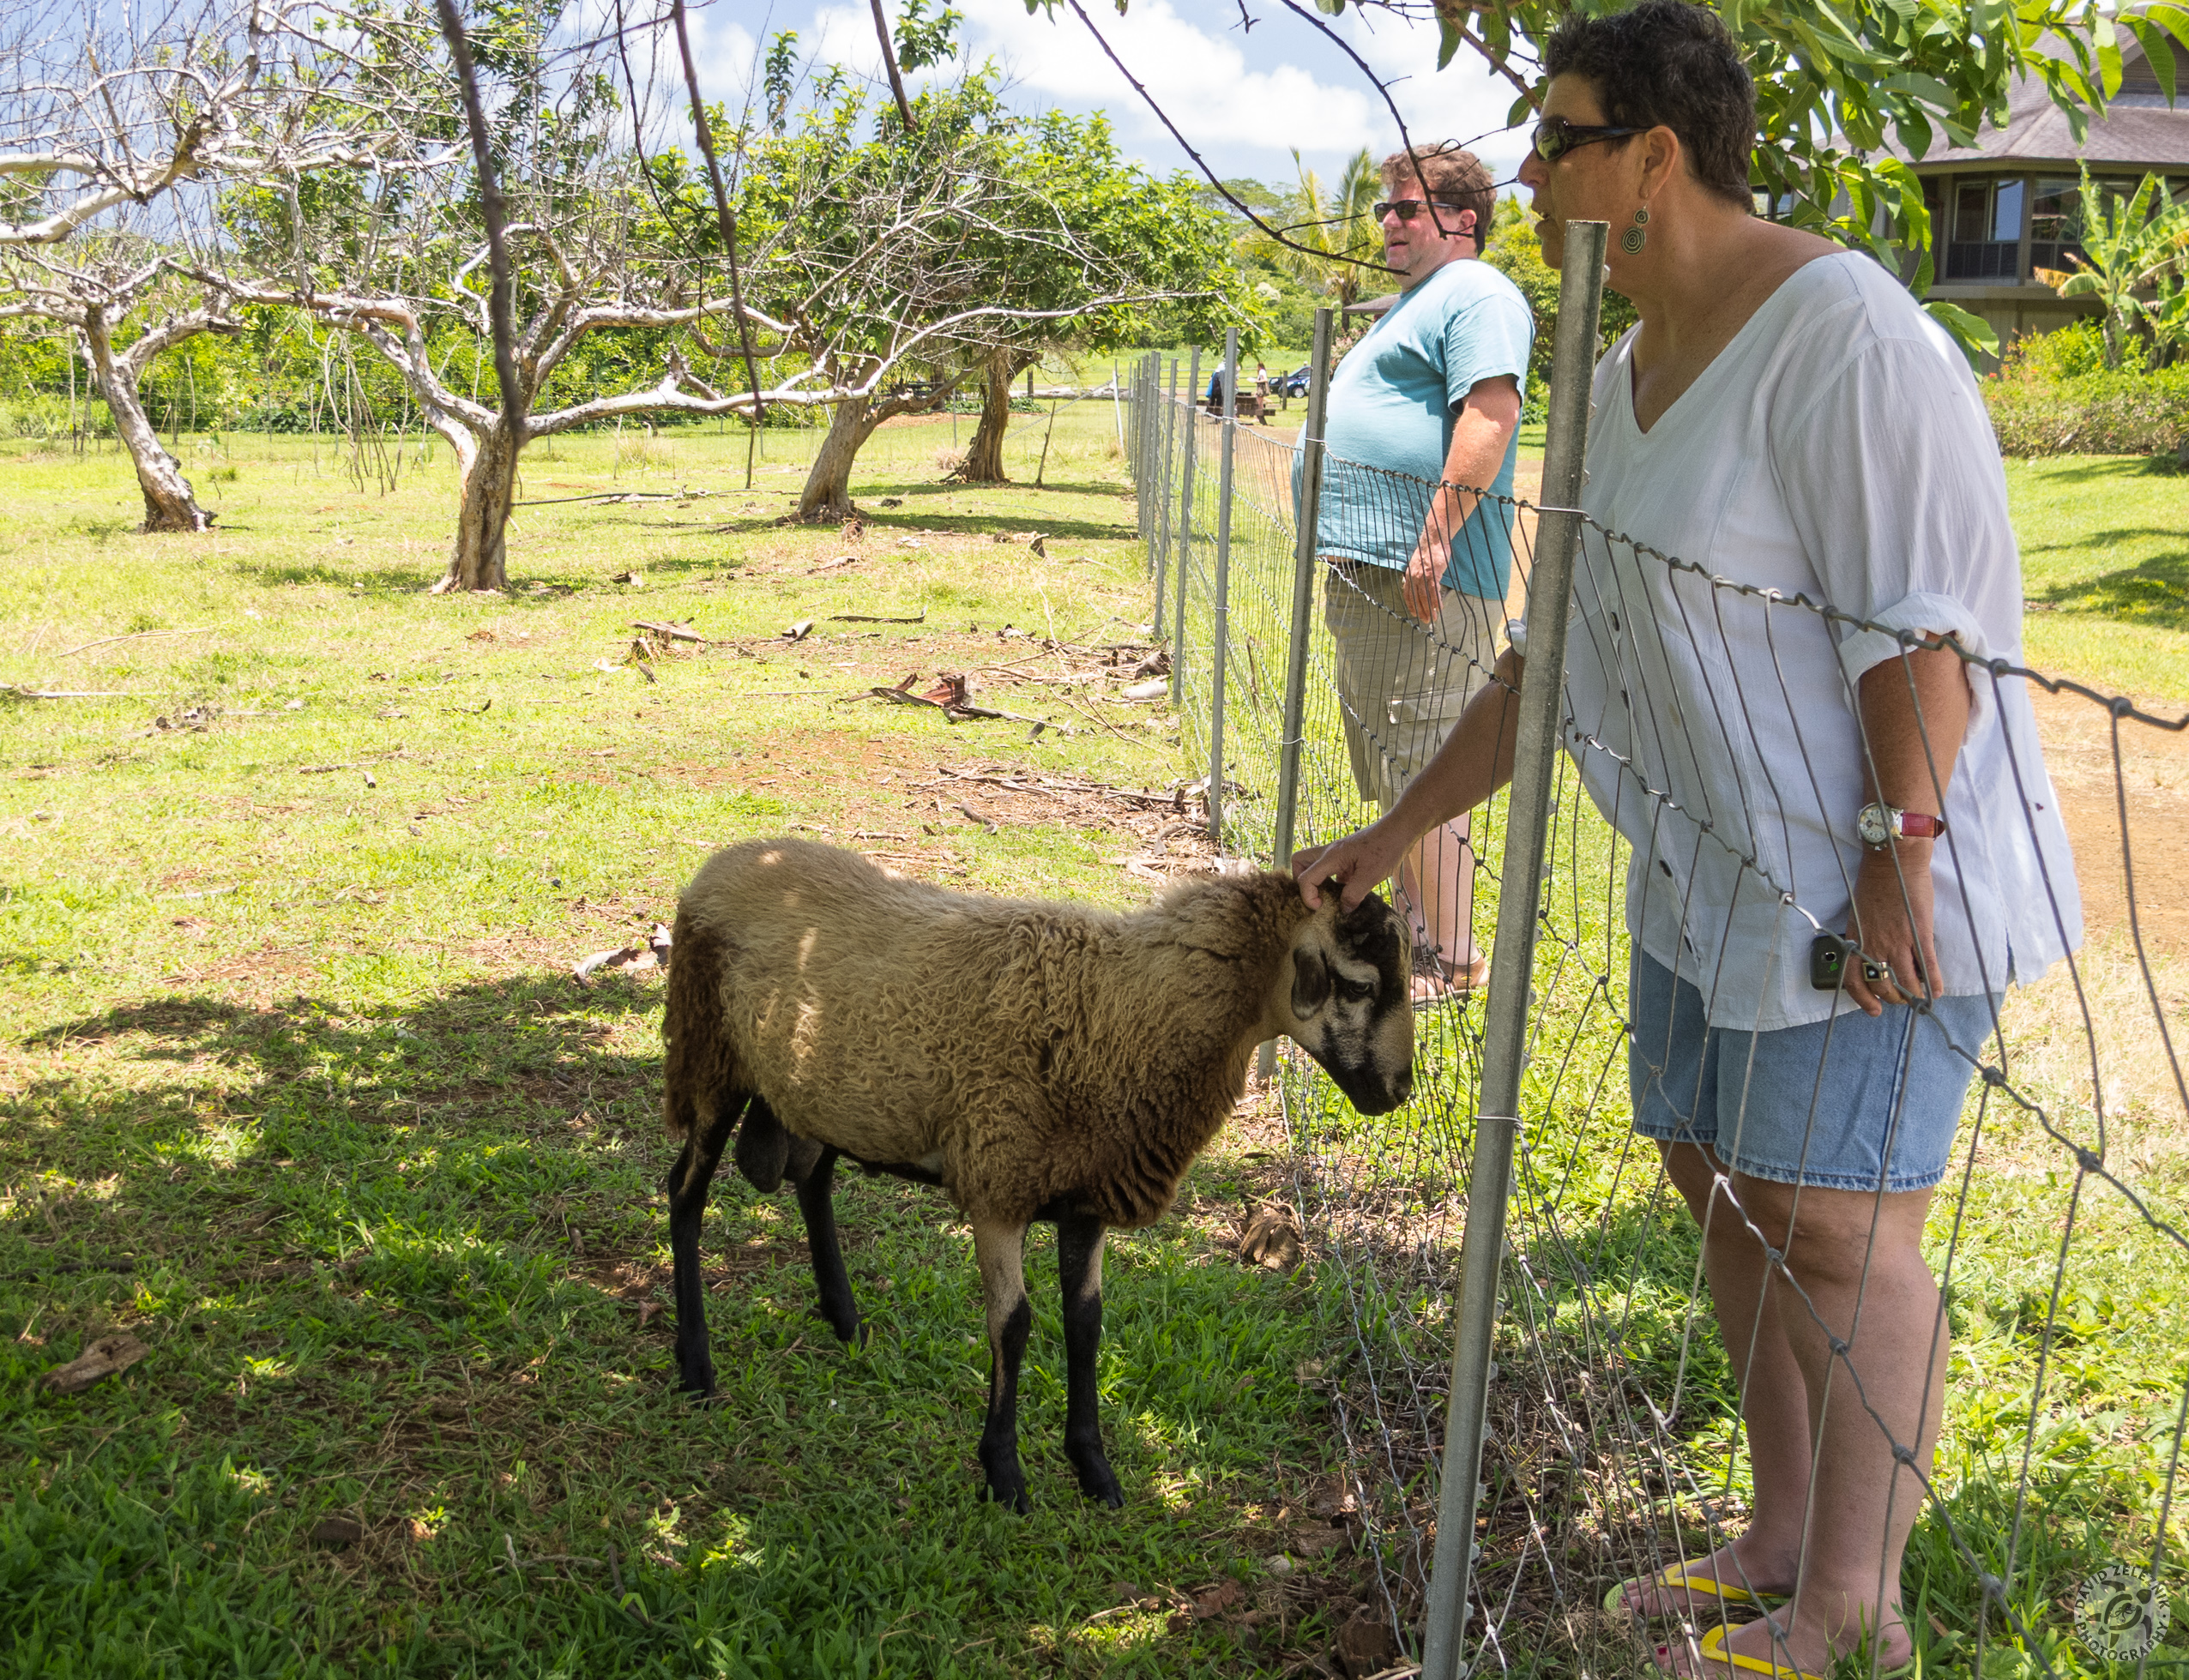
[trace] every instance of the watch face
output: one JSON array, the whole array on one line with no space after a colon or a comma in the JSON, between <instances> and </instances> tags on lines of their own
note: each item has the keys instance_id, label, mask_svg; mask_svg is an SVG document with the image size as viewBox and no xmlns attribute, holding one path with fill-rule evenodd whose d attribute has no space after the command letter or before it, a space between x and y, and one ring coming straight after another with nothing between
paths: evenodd
<instances>
[{"instance_id":1,"label":"watch face","mask_svg":"<svg viewBox=\"0 0 2189 1680\"><path fill-rule=\"evenodd\" d=\"M1858 816L1857 826L1859 836L1864 843L1872 846L1886 845L1891 836L1889 816L1884 808L1872 803L1862 808Z\"/></svg>"}]
</instances>

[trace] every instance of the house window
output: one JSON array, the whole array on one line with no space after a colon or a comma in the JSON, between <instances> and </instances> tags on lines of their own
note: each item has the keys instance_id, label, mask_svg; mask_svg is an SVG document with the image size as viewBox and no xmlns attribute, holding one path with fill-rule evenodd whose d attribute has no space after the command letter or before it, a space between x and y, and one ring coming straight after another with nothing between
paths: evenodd
<instances>
[{"instance_id":1,"label":"house window","mask_svg":"<svg viewBox=\"0 0 2189 1680\"><path fill-rule=\"evenodd\" d=\"M1944 186L1944 202L1951 206L1951 219L1937 268L1941 279L1954 281L2015 280L2020 278L2017 262L2026 184L2021 178L1997 178L1963 177L1949 178Z\"/></svg>"},{"instance_id":2,"label":"house window","mask_svg":"<svg viewBox=\"0 0 2189 1680\"><path fill-rule=\"evenodd\" d=\"M2079 182L2073 178L2041 178L2036 181L2032 214L2032 243L2056 246L2077 241L2081 233Z\"/></svg>"},{"instance_id":3,"label":"house window","mask_svg":"<svg viewBox=\"0 0 2189 1680\"><path fill-rule=\"evenodd\" d=\"M1955 190L1955 210L1951 237L1954 244L1973 244L1984 241L1987 236L1992 184L1987 181L1971 180L1957 183Z\"/></svg>"}]
</instances>

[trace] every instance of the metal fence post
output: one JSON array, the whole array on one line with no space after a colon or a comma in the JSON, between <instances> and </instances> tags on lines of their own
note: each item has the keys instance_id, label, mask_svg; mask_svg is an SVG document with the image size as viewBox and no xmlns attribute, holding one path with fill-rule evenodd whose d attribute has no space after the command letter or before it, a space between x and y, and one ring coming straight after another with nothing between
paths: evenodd
<instances>
[{"instance_id":1,"label":"metal fence post","mask_svg":"<svg viewBox=\"0 0 2189 1680\"><path fill-rule=\"evenodd\" d=\"M1137 422L1131 476L1141 492L1141 534L1147 541L1147 569L1155 572L1155 504L1149 491L1149 467L1155 449L1155 352L1151 350L1141 358L1141 382L1133 419Z\"/></svg>"},{"instance_id":2,"label":"metal fence post","mask_svg":"<svg viewBox=\"0 0 2189 1680\"><path fill-rule=\"evenodd\" d=\"M1303 744L1306 678L1318 559L1318 527L1324 467L1324 446L1332 311L1322 307L1316 311L1310 385L1300 438L1300 485L1297 497L1294 581L1284 690L1284 705L1272 868L1288 868L1294 843L1300 756Z\"/></svg>"},{"instance_id":3,"label":"metal fence post","mask_svg":"<svg viewBox=\"0 0 2189 1680\"><path fill-rule=\"evenodd\" d=\"M1142 358L1138 370L1136 401L1136 457L1134 469L1139 497L1140 529L1143 538L1148 569L1152 575L1155 562L1153 506L1149 483L1155 410L1156 358L1154 352Z\"/></svg>"},{"instance_id":4,"label":"metal fence post","mask_svg":"<svg viewBox=\"0 0 2189 1680\"><path fill-rule=\"evenodd\" d=\"M1318 307L1315 315L1307 405L1300 437L1300 479L1295 512L1296 533L1294 579L1285 678L1272 867L1288 868L1295 838L1300 768L1305 725L1305 689L1318 562L1318 532L1322 482L1332 310ZM1275 1042L1270 1039L1259 1047L1257 1070L1264 1081L1275 1072Z\"/></svg>"},{"instance_id":5,"label":"metal fence post","mask_svg":"<svg viewBox=\"0 0 2189 1680\"><path fill-rule=\"evenodd\" d=\"M1490 988L1483 1028L1480 1102L1468 1185L1436 1538L1421 1680L1459 1680L1471 1578L1487 1392L1532 988L1532 966L1549 805L1560 744L1567 605L1582 527L1577 515L1608 223L1570 221L1565 225L1565 249L1534 572L1529 581L1528 656L1517 701L1517 728Z\"/></svg>"},{"instance_id":6,"label":"metal fence post","mask_svg":"<svg viewBox=\"0 0 2189 1680\"><path fill-rule=\"evenodd\" d=\"M1175 423L1182 428L1177 562L1173 600L1174 626L1172 645L1171 702L1174 712L1183 709L1185 657L1186 616L1190 591L1190 557L1192 536L1192 496L1197 459L1197 411L1200 348L1192 347L1184 404L1180 406Z\"/></svg>"},{"instance_id":7,"label":"metal fence post","mask_svg":"<svg viewBox=\"0 0 2189 1680\"><path fill-rule=\"evenodd\" d=\"M1229 567L1237 406L1238 330L1227 328L1223 370L1223 412L1220 456L1219 495L1211 659L1210 756L1207 800L1208 826L1211 840L1221 846L1222 835L1223 760Z\"/></svg>"},{"instance_id":8,"label":"metal fence post","mask_svg":"<svg viewBox=\"0 0 2189 1680\"><path fill-rule=\"evenodd\" d=\"M1155 484L1158 537L1152 636L1159 644L1163 638L1166 590L1168 571L1171 530L1169 488L1175 431L1179 364L1175 357L1170 361L1169 400L1161 406L1161 471Z\"/></svg>"}]
</instances>

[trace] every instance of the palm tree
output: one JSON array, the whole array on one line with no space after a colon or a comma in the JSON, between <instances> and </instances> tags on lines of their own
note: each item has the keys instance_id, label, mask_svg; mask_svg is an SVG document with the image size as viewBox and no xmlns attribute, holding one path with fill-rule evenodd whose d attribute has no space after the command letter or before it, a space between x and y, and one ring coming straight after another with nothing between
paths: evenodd
<instances>
[{"instance_id":1,"label":"palm tree","mask_svg":"<svg viewBox=\"0 0 2189 1680\"><path fill-rule=\"evenodd\" d=\"M2106 366L2119 368L2132 323L2151 308L2136 295L2156 286L2165 292L2167 278L2178 274L2189 252L2189 203L2174 205L2162 178L2148 173L2125 203L2094 186L2085 165L2081 175L2081 251L2070 255L2079 268L2072 274L2040 268L2037 275L2064 298L2094 295L2102 300ZM2154 323L2169 326L2168 297L2161 296Z\"/></svg>"},{"instance_id":2,"label":"palm tree","mask_svg":"<svg viewBox=\"0 0 2189 1680\"><path fill-rule=\"evenodd\" d=\"M1280 206L1278 225L1300 250L1258 234L1254 237L1255 250L1286 272L1328 292L1341 310L1356 302L1377 270L1358 265L1380 263L1383 234L1372 208L1381 195L1381 176L1372 155L1365 148L1346 164L1334 196L1327 195L1316 172L1303 166L1297 149L1294 154L1299 184Z\"/></svg>"}]
</instances>

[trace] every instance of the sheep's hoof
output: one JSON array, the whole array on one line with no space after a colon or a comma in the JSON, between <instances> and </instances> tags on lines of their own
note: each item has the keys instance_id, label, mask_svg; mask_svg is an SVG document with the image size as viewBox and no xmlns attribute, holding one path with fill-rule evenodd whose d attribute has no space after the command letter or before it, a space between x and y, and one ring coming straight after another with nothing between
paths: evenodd
<instances>
[{"instance_id":1,"label":"sheep's hoof","mask_svg":"<svg viewBox=\"0 0 2189 1680\"><path fill-rule=\"evenodd\" d=\"M856 1349L864 1350L873 1339L872 1327L865 1321L854 1319L848 1329L823 1312L817 1310L816 1315L829 1324L833 1333L840 1341Z\"/></svg>"},{"instance_id":2,"label":"sheep's hoof","mask_svg":"<svg viewBox=\"0 0 2189 1680\"><path fill-rule=\"evenodd\" d=\"M983 1498L1005 1505L1014 1514L1027 1515L1032 1508L1022 1478L1014 1484L1002 1484L992 1480L983 1486Z\"/></svg>"},{"instance_id":3,"label":"sheep's hoof","mask_svg":"<svg viewBox=\"0 0 2189 1680\"><path fill-rule=\"evenodd\" d=\"M1121 1489L1106 1459L1098 1450L1082 1462L1074 1454L1074 1465L1082 1492L1088 1498L1098 1501L1110 1509L1120 1508L1124 1502Z\"/></svg>"}]
</instances>

